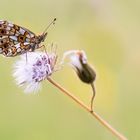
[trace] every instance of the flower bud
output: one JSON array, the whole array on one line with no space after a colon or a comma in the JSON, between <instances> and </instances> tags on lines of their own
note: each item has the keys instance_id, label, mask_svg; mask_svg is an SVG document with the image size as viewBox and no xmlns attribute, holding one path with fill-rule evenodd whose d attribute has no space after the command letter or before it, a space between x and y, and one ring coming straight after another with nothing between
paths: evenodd
<instances>
[{"instance_id":1,"label":"flower bud","mask_svg":"<svg viewBox=\"0 0 140 140\"><path fill-rule=\"evenodd\" d=\"M87 60L86 55L84 51L76 50L71 50L73 51L69 51L64 54L64 58L65 57L68 55L70 56L70 60L72 61L70 61L72 65L76 71L77 74L81 81L85 83L90 84L94 82L96 77L96 74L92 67L87 63Z\"/></svg>"}]
</instances>

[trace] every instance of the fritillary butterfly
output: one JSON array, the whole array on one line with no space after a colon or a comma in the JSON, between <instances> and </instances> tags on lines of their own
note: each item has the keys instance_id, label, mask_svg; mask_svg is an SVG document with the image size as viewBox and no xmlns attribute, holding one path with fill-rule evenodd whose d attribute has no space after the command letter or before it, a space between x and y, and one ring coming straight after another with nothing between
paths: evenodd
<instances>
[{"instance_id":1,"label":"fritillary butterfly","mask_svg":"<svg viewBox=\"0 0 140 140\"><path fill-rule=\"evenodd\" d=\"M31 31L23 27L19 26L15 24L13 24L7 21L0 20L0 54L2 54L7 57L12 57L14 56L23 54L29 51L34 51L36 49L41 47L41 42L45 42L44 41L47 35L47 33L46 31L50 25L55 23L56 17L49 25L46 29L41 35L37 35Z\"/></svg>"}]
</instances>

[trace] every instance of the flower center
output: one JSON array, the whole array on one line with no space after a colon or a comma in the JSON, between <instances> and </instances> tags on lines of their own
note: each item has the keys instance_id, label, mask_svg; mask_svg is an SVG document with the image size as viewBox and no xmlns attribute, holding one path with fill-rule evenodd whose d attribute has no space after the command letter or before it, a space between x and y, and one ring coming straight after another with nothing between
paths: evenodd
<instances>
[{"instance_id":1,"label":"flower center","mask_svg":"<svg viewBox=\"0 0 140 140\"><path fill-rule=\"evenodd\" d=\"M33 63L33 68L32 69L33 71L32 78L35 82L39 82L43 80L52 74L52 68L51 70L50 60L47 55L45 56L45 55L40 58L36 58L38 59L34 65Z\"/></svg>"}]
</instances>

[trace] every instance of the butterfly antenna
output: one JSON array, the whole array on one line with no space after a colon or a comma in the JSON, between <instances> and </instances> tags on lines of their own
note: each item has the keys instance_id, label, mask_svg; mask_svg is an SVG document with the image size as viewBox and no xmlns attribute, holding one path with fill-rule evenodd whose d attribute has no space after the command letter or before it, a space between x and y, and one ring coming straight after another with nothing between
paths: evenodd
<instances>
[{"instance_id":1,"label":"butterfly antenna","mask_svg":"<svg viewBox=\"0 0 140 140\"><path fill-rule=\"evenodd\" d=\"M53 23L54 26L56 19L55 17L52 22L47 26L43 33L45 34L46 32Z\"/></svg>"}]
</instances>

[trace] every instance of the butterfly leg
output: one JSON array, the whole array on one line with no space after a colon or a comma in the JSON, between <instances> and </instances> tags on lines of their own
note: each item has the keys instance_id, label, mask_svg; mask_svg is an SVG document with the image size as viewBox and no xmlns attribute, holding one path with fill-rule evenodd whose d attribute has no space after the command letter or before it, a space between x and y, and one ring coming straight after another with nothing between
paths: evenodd
<instances>
[{"instance_id":1,"label":"butterfly leg","mask_svg":"<svg viewBox=\"0 0 140 140\"><path fill-rule=\"evenodd\" d=\"M44 48L42 49L46 52L44 53L47 53L46 46L44 45L43 45L38 48Z\"/></svg>"},{"instance_id":2,"label":"butterfly leg","mask_svg":"<svg viewBox=\"0 0 140 140\"><path fill-rule=\"evenodd\" d=\"M43 45L41 46L45 49L44 50L46 54L47 52L45 45Z\"/></svg>"}]
</instances>

